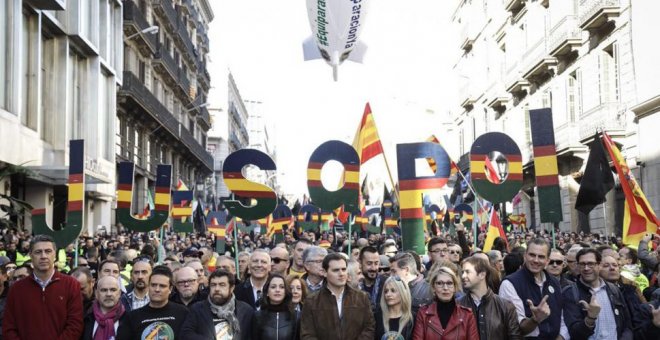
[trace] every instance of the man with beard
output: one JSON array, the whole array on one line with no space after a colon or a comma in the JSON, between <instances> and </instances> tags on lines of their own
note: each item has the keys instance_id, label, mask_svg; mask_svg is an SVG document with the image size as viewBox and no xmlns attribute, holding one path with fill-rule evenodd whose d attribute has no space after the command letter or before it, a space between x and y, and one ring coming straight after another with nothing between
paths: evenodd
<instances>
[{"instance_id":1,"label":"man with beard","mask_svg":"<svg viewBox=\"0 0 660 340\"><path fill-rule=\"evenodd\" d=\"M181 339L232 339L241 340L249 338L252 318L254 312L253 308L244 302L236 299L233 293L235 285L234 275L222 269L218 269L209 276L209 295L207 299L196 303L191 307L182 327L180 335Z\"/></svg>"},{"instance_id":2,"label":"man with beard","mask_svg":"<svg viewBox=\"0 0 660 340\"><path fill-rule=\"evenodd\" d=\"M580 272L578 279L563 291L564 304L563 311L566 325L571 338L580 339L592 338L599 339L633 339L631 319L623 296L616 286L601 279L599 275L601 264L601 254L594 249L584 248L577 253L576 258Z\"/></svg>"},{"instance_id":3,"label":"man with beard","mask_svg":"<svg viewBox=\"0 0 660 340\"><path fill-rule=\"evenodd\" d=\"M363 281L358 287L368 295L373 313L377 309L380 303L383 288L386 277L383 275L379 275L380 259L378 251L374 246L367 246L361 249L359 258L362 272L363 274Z\"/></svg>"},{"instance_id":4,"label":"man with beard","mask_svg":"<svg viewBox=\"0 0 660 340\"><path fill-rule=\"evenodd\" d=\"M467 291L465 295L456 301L458 304L471 309L477 321L480 338L482 340L510 339L514 340L522 338L516 313L515 308L510 302L502 299L494 293L488 285L489 276L498 275L495 268L489 266L489 263L480 258L474 257L469 257L462 261L462 280L464 289Z\"/></svg>"},{"instance_id":5,"label":"man with beard","mask_svg":"<svg viewBox=\"0 0 660 340\"><path fill-rule=\"evenodd\" d=\"M94 299L94 279L91 273L88 268L83 267L79 267L75 269L69 274L73 277L76 278L80 285L83 303L83 315L87 314L92 306Z\"/></svg>"},{"instance_id":6,"label":"man with beard","mask_svg":"<svg viewBox=\"0 0 660 340\"><path fill-rule=\"evenodd\" d=\"M181 304L187 307L192 306L195 302L202 301L207 298L206 291L199 291L199 283L197 274L193 268L189 267L181 267L175 274L175 292L170 296L170 301Z\"/></svg>"},{"instance_id":7,"label":"man with beard","mask_svg":"<svg viewBox=\"0 0 660 340\"><path fill-rule=\"evenodd\" d=\"M268 251L261 249L255 249L250 258L249 266L250 276L241 284L237 286L235 294L237 299L246 303L256 309L259 309L259 301L262 297L264 286L265 284L271 269L271 259Z\"/></svg>"},{"instance_id":8,"label":"man with beard","mask_svg":"<svg viewBox=\"0 0 660 340\"><path fill-rule=\"evenodd\" d=\"M121 301L127 311L138 309L150 303L147 281L151 274L152 270L151 264L147 261L138 261L133 266L131 272L131 281L133 285L133 290L130 292L121 296Z\"/></svg>"},{"instance_id":9,"label":"man with beard","mask_svg":"<svg viewBox=\"0 0 660 340\"><path fill-rule=\"evenodd\" d=\"M102 278L98 281L96 293L96 299L93 303L92 308L86 315L84 319L84 327L82 340L102 339L113 339L120 324L126 320L127 313L123 305L119 303L121 292L118 281L111 277L107 276Z\"/></svg>"},{"instance_id":10,"label":"man with beard","mask_svg":"<svg viewBox=\"0 0 660 340\"><path fill-rule=\"evenodd\" d=\"M174 339L179 333L183 322L188 312L185 306L169 302L169 296L172 290L173 282L173 274L169 268L161 265L154 268L149 278L148 286L150 303L143 307L129 312L125 322L120 325L117 334L116 340L141 339Z\"/></svg>"}]
</instances>

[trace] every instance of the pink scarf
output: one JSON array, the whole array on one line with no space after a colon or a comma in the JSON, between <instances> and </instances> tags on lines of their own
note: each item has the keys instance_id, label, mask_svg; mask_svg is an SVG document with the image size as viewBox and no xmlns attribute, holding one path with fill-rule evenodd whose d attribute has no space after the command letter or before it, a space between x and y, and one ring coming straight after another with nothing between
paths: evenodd
<instances>
[{"instance_id":1,"label":"pink scarf","mask_svg":"<svg viewBox=\"0 0 660 340\"><path fill-rule=\"evenodd\" d=\"M116 304L111 310L104 314L101 309L100 305L98 301L94 301L93 305L93 309L94 317L98 325L97 331L94 336L94 340L107 340L115 336L115 332L114 323L124 314L125 310L124 305L120 302Z\"/></svg>"}]
</instances>

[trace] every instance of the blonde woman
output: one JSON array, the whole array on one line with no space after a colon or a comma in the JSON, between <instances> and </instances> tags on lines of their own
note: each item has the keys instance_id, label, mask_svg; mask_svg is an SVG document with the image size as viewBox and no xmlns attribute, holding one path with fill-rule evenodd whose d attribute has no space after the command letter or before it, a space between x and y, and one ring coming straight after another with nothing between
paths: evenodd
<instances>
[{"instance_id":1,"label":"blonde woman","mask_svg":"<svg viewBox=\"0 0 660 340\"><path fill-rule=\"evenodd\" d=\"M397 276L391 276L385 281L383 290L380 301L380 305L375 315L376 327L375 336L375 340L411 339L414 320L411 311L412 299L408 285Z\"/></svg>"},{"instance_id":2,"label":"blonde woman","mask_svg":"<svg viewBox=\"0 0 660 340\"><path fill-rule=\"evenodd\" d=\"M455 301L455 296L458 291L461 291L461 286L456 273L447 267L440 267L436 270L430 272L429 281L434 298L434 302L430 305L425 306L420 309L416 317L412 340L442 340L446 339L459 340L468 340L479 339L479 335L476 324L475 317L470 309L459 305Z\"/></svg>"}]
</instances>

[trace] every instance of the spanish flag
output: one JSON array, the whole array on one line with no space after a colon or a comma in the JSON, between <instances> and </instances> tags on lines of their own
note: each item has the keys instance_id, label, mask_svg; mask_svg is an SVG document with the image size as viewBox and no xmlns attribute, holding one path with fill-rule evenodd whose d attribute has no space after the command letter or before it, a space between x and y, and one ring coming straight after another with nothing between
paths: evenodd
<instances>
[{"instance_id":1,"label":"spanish flag","mask_svg":"<svg viewBox=\"0 0 660 340\"><path fill-rule=\"evenodd\" d=\"M353 145L359 156L360 160L360 164L363 164L372 158L383 153L383 149L369 103L367 103L365 107L362 119L359 127L354 138Z\"/></svg>"},{"instance_id":2,"label":"spanish flag","mask_svg":"<svg viewBox=\"0 0 660 340\"><path fill-rule=\"evenodd\" d=\"M505 233L496 212L494 208L492 208L488 230L484 244L483 251L487 252L491 250L494 242L497 237L501 237L505 242L507 241Z\"/></svg>"},{"instance_id":3,"label":"spanish flag","mask_svg":"<svg viewBox=\"0 0 660 340\"><path fill-rule=\"evenodd\" d=\"M615 166L625 197L623 227L623 243L628 245L637 246L643 236L647 233L657 234L660 221L656 216L629 168L625 160L611 138L607 133L603 132L603 142Z\"/></svg>"}]
</instances>

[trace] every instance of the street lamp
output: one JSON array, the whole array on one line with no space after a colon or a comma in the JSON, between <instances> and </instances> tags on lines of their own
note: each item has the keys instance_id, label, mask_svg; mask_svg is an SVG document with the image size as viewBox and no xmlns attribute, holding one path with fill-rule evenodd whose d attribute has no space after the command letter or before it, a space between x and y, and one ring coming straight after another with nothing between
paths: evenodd
<instances>
[{"instance_id":1,"label":"street lamp","mask_svg":"<svg viewBox=\"0 0 660 340\"><path fill-rule=\"evenodd\" d=\"M207 103L204 103L197 106L195 106L189 109L186 109L186 112L188 112L201 108L209 106L209 105L208 101Z\"/></svg>"},{"instance_id":2,"label":"street lamp","mask_svg":"<svg viewBox=\"0 0 660 340\"><path fill-rule=\"evenodd\" d=\"M500 181L504 181L508 174L508 162L505 157L500 154L496 159L497 168Z\"/></svg>"},{"instance_id":3,"label":"street lamp","mask_svg":"<svg viewBox=\"0 0 660 340\"><path fill-rule=\"evenodd\" d=\"M154 34L158 33L159 29L159 27L157 26L151 26L147 28L146 28L127 37L124 39L127 41L141 34L147 34L145 33Z\"/></svg>"}]
</instances>

